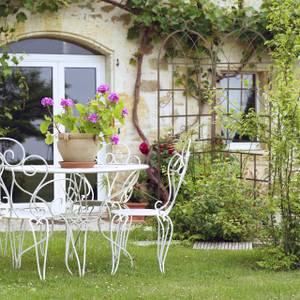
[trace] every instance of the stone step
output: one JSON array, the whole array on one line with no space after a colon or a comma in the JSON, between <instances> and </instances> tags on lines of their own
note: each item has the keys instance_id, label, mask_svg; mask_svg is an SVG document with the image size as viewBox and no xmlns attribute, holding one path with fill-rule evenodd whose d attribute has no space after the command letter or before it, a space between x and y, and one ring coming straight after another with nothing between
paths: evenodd
<instances>
[{"instance_id":1,"label":"stone step","mask_svg":"<svg viewBox=\"0 0 300 300\"><path fill-rule=\"evenodd\" d=\"M252 242L195 242L193 246L193 249L208 250L252 250L253 248Z\"/></svg>"}]
</instances>

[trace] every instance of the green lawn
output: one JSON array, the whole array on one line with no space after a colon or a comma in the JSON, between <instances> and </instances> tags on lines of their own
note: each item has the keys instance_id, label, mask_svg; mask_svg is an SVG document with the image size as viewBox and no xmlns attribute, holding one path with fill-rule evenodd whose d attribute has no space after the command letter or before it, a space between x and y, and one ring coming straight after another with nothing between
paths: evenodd
<instances>
[{"instance_id":1,"label":"green lawn","mask_svg":"<svg viewBox=\"0 0 300 300\"><path fill-rule=\"evenodd\" d=\"M15 299L21 300L26 299L147 299L266 299L300 299L300 291L299 287L300 277L300 272L280 272L276 273L259 270L255 266L255 262L260 256L259 250L251 251L210 251L194 250L182 245L172 245L167 260L165 275L161 275L156 260L155 246L139 247L131 244L129 248L136 261L135 269L131 269L127 258L123 257L117 275L113 277L110 274L110 252L109 245L95 233L91 233L89 239L87 275L83 278L79 278L75 275L71 276L64 267L64 234L56 233L51 241L49 248L49 258L47 272L47 281L41 282L38 278L36 268L34 252L32 251L24 256L21 270L12 270L9 257L0 257L0 300Z\"/></svg>"}]
</instances>

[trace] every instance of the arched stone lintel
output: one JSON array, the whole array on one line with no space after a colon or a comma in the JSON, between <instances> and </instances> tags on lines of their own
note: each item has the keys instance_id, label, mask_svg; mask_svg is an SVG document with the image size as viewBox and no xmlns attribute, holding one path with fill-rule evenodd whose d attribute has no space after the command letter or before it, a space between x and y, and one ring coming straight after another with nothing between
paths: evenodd
<instances>
[{"instance_id":1,"label":"arched stone lintel","mask_svg":"<svg viewBox=\"0 0 300 300\"><path fill-rule=\"evenodd\" d=\"M68 32L58 31L33 31L20 34L16 34L14 41L16 41L31 38L53 38L63 40L77 44L83 47L86 47L92 49L100 54L105 56L105 78L107 83L114 87L114 69L115 63L114 54L114 50L102 44L95 40L85 36Z\"/></svg>"}]
</instances>

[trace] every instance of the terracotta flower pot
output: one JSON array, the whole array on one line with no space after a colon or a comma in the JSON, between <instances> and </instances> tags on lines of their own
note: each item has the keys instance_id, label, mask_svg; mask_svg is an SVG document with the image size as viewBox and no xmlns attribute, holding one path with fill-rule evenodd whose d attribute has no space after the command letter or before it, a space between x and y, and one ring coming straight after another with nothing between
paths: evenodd
<instances>
[{"instance_id":1,"label":"terracotta flower pot","mask_svg":"<svg viewBox=\"0 0 300 300\"><path fill-rule=\"evenodd\" d=\"M95 135L83 133L60 133L58 136L58 141L57 146L60 153L65 163L66 162L95 162L96 160L97 154L100 148L99 139Z\"/></svg>"},{"instance_id":2,"label":"terracotta flower pot","mask_svg":"<svg viewBox=\"0 0 300 300\"><path fill-rule=\"evenodd\" d=\"M144 202L140 203L136 202L128 202L127 204L128 208L133 209L145 209L148 204L149 203ZM135 222L144 222L144 216L133 216L132 221Z\"/></svg>"}]
</instances>

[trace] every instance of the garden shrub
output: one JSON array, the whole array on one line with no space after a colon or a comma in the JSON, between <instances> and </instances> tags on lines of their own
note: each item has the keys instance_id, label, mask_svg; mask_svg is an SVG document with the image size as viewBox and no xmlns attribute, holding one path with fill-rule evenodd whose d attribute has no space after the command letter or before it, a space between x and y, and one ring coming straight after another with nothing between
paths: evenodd
<instances>
[{"instance_id":1,"label":"garden shrub","mask_svg":"<svg viewBox=\"0 0 300 300\"><path fill-rule=\"evenodd\" d=\"M216 159L213 163L197 163L191 168L196 168L195 172L187 172L186 179L178 196L176 205L172 214L174 225L175 234L177 238L185 239L213 241L248 241L253 239L256 235L261 226L261 222L265 210L263 206L263 201L258 198L254 200L253 193L253 183L239 178L239 167L233 158Z\"/></svg>"},{"instance_id":2,"label":"garden shrub","mask_svg":"<svg viewBox=\"0 0 300 300\"><path fill-rule=\"evenodd\" d=\"M257 263L260 267L274 271L284 271L291 270L295 269L299 267L299 260L297 256L292 254L286 254L282 248L278 247L270 247L265 249L264 248L262 260L258 261Z\"/></svg>"}]
</instances>

